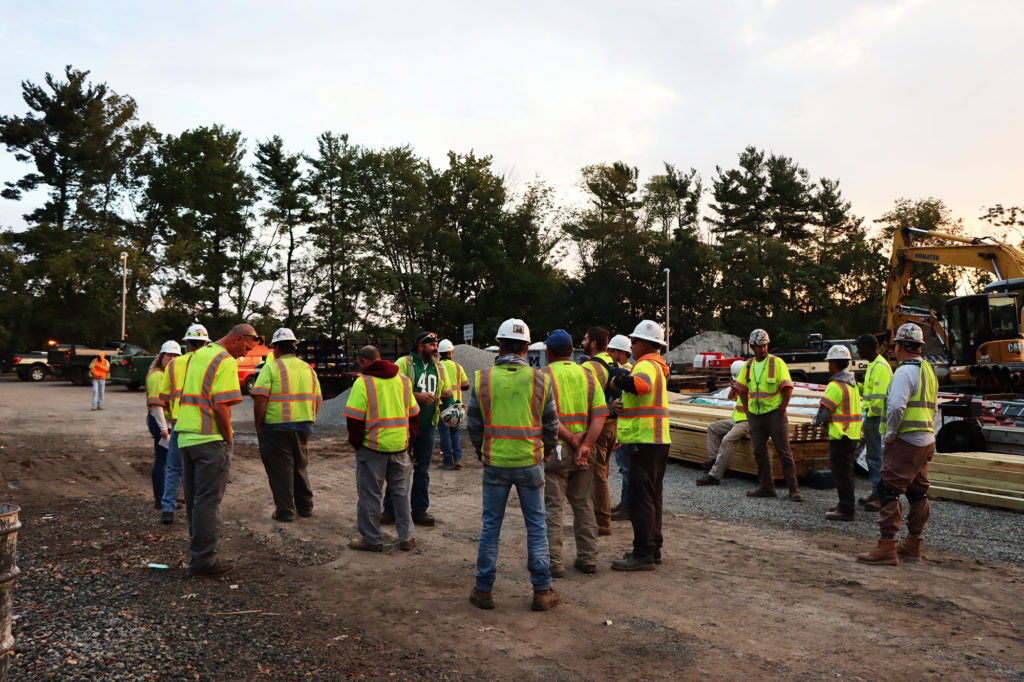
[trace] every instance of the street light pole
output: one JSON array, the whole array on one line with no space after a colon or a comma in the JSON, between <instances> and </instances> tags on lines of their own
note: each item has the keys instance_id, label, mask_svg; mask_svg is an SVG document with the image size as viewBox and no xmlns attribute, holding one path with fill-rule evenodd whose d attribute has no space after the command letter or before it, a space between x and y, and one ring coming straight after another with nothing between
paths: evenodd
<instances>
[{"instance_id":1,"label":"street light pole","mask_svg":"<svg viewBox=\"0 0 1024 682\"><path fill-rule=\"evenodd\" d=\"M128 252L120 252L120 259L122 263L123 274L122 291L122 304L121 327L121 340L123 341L126 337L125 320L126 298L126 286L127 264Z\"/></svg>"},{"instance_id":2,"label":"street light pole","mask_svg":"<svg viewBox=\"0 0 1024 682\"><path fill-rule=\"evenodd\" d=\"M669 298L670 276L670 269L665 267L664 272L666 276L666 291L665 314L665 319L666 323L665 328L665 340L668 350L671 350L670 339L670 309Z\"/></svg>"}]
</instances>

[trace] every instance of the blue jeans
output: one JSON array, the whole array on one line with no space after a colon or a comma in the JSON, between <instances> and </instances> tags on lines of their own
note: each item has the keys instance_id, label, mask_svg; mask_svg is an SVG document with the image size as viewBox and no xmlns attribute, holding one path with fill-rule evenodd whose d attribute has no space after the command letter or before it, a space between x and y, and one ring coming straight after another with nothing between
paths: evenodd
<instances>
[{"instance_id":1,"label":"blue jeans","mask_svg":"<svg viewBox=\"0 0 1024 682\"><path fill-rule=\"evenodd\" d=\"M181 483L182 473L182 462L181 453L178 447L178 433L173 430L170 433L166 462L161 508L162 512L175 512L176 504Z\"/></svg>"},{"instance_id":2,"label":"blue jeans","mask_svg":"<svg viewBox=\"0 0 1024 682\"><path fill-rule=\"evenodd\" d=\"M425 428L421 426L416 438L410 442L409 450L413 466L413 477L410 497L412 517L425 515L429 507L429 468L433 452L436 427ZM390 495L390 490L386 490L383 505L384 513L394 516L394 508Z\"/></svg>"},{"instance_id":3,"label":"blue jeans","mask_svg":"<svg viewBox=\"0 0 1024 682\"><path fill-rule=\"evenodd\" d=\"M442 454L443 464L452 464L460 462L462 458L460 427L451 427L441 424L437 427L439 432L440 446Z\"/></svg>"},{"instance_id":4,"label":"blue jeans","mask_svg":"<svg viewBox=\"0 0 1024 682\"><path fill-rule=\"evenodd\" d=\"M97 407L101 406L104 398L106 379L94 379L92 381L92 406Z\"/></svg>"},{"instance_id":5,"label":"blue jeans","mask_svg":"<svg viewBox=\"0 0 1024 682\"><path fill-rule=\"evenodd\" d=\"M155 419L152 414L147 414L147 426L154 440L154 462L151 472L154 500L160 502L163 498L165 473L168 449L160 445L161 433Z\"/></svg>"},{"instance_id":6,"label":"blue jeans","mask_svg":"<svg viewBox=\"0 0 1024 682\"><path fill-rule=\"evenodd\" d=\"M510 490L515 485L527 530L528 568L534 591L547 590L551 584L549 550L547 538L544 498L545 479L543 464L524 467L503 467L485 466L482 475L482 528L480 533L476 573L476 590L491 591L495 581L500 532Z\"/></svg>"},{"instance_id":7,"label":"blue jeans","mask_svg":"<svg viewBox=\"0 0 1024 682\"><path fill-rule=\"evenodd\" d=\"M614 456L622 479L621 484L620 503L622 508L628 510L629 506L629 495L628 491L629 475L629 461L630 451L635 446L629 445L620 445L614 452Z\"/></svg>"},{"instance_id":8,"label":"blue jeans","mask_svg":"<svg viewBox=\"0 0 1024 682\"><path fill-rule=\"evenodd\" d=\"M872 492L876 495L879 481L882 461L882 444L879 429L881 416L868 417L863 420L862 431L862 437L866 449L865 453L868 469L868 473L872 486Z\"/></svg>"}]
</instances>

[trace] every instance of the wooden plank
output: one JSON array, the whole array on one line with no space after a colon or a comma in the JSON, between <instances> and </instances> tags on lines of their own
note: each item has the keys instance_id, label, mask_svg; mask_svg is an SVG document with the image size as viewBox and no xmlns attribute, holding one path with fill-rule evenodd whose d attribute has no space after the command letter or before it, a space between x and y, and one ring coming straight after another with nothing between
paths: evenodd
<instances>
[{"instance_id":1,"label":"wooden plank","mask_svg":"<svg viewBox=\"0 0 1024 682\"><path fill-rule=\"evenodd\" d=\"M929 467L929 474L936 473L941 473L968 478L983 479L1024 485L1024 472L1019 472L1002 468L992 468L980 466L963 466L933 461Z\"/></svg>"},{"instance_id":2,"label":"wooden plank","mask_svg":"<svg viewBox=\"0 0 1024 682\"><path fill-rule=\"evenodd\" d=\"M985 479L967 479L946 474L929 472L929 481L941 487L975 491L1008 496L1009 497L1024 497L1024 489L1009 487L1002 482Z\"/></svg>"},{"instance_id":3,"label":"wooden plank","mask_svg":"<svg viewBox=\"0 0 1024 682\"><path fill-rule=\"evenodd\" d=\"M1009 509L1024 510L1024 499L971 491L958 490L939 486L931 486L928 490L928 496L933 499L946 499L962 501L981 505Z\"/></svg>"},{"instance_id":4,"label":"wooden plank","mask_svg":"<svg viewBox=\"0 0 1024 682\"><path fill-rule=\"evenodd\" d=\"M1001 470L1024 472L1024 456L1019 456L996 453L934 453L932 462L965 466L977 466Z\"/></svg>"}]
</instances>

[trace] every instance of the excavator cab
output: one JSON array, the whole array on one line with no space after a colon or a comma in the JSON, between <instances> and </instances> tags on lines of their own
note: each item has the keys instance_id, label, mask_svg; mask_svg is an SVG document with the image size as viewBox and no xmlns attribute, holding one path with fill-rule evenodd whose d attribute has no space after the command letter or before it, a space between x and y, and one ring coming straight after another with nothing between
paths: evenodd
<instances>
[{"instance_id":1,"label":"excavator cab","mask_svg":"<svg viewBox=\"0 0 1024 682\"><path fill-rule=\"evenodd\" d=\"M948 333L949 349L953 356L954 365L960 366L1017 363L1024 361L1021 351L1024 341L1021 337L1020 313L1016 297L1009 293L984 293L953 298L947 302L945 319Z\"/></svg>"}]
</instances>

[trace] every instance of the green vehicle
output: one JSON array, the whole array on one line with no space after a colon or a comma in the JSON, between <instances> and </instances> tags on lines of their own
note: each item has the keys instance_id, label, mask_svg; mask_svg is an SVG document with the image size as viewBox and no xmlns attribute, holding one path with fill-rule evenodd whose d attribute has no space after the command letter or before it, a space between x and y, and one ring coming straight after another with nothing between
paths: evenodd
<instances>
[{"instance_id":1,"label":"green vehicle","mask_svg":"<svg viewBox=\"0 0 1024 682\"><path fill-rule=\"evenodd\" d=\"M110 376L108 382L116 384L124 384L129 391L135 391L144 387L149 368L156 356L143 354L137 355L115 355L110 358Z\"/></svg>"}]
</instances>

